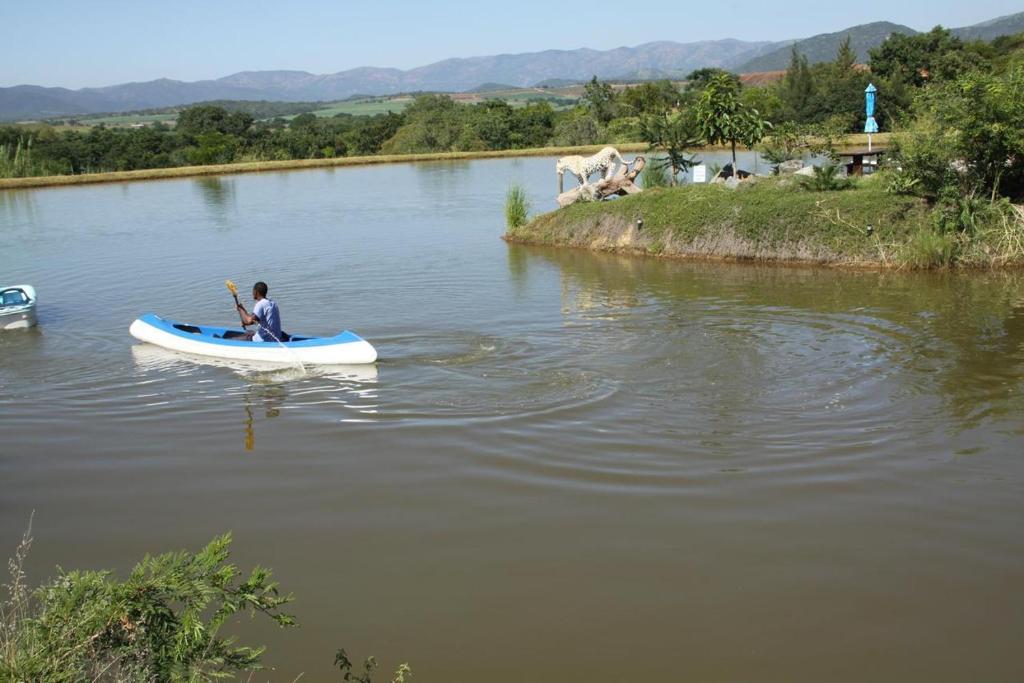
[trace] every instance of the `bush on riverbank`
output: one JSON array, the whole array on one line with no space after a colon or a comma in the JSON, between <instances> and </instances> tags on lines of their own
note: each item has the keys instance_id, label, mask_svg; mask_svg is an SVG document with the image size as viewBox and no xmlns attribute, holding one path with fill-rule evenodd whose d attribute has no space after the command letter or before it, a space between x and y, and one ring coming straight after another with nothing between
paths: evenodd
<instances>
[{"instance_id":1,"label":"bush on riverbank","mask_svg":"<svg viewBox=\"0 0 1024 683\"><path fill-rule=\"evenodd\" d=\"M282 627L295 626L294 618L280 610L293 597L280 594L269 570L256 566L246 580L229 560L230 534L216 538L198 553L178 552L145 558L134 567L125 581L118 581L110 571L64 571L37 589L29 589L23 566L33 540L27 532L9 564L10 578L0 599L0 681L43 681L65 683L92 681L187 681L191 683L233 678L236 674L260 669L264 648L237 645L235 638L221 634L221 629L232 617L246 612L265 616ZM365 661L362 674L352 672L352 663L341 649L334 660L344 679L369 683L377 664L372 656ZM412 675L407 664L402 664L392 679L399 683Z\"/></svg>"},{"instance_id":2,"label":"bush on riverbank","mask_svg":"<svg viewBox=\"0 0 1024 683\"><path fill-rule=\"evenodd\" d=\"M107 571L61 571L58 577L34 591L28 589L22 567L32 539L26 534L11 565L11 579L0 613L0 679L26 681L161 680L205 681L259 668L263 649L236 645L233 638L221 636L220 629L229 618L241 612L264 615L283 627L295 625L293 618L280 610L292 597L280 595L269 571L257 566L244 581L236 567L227 562L230 535L218 537L198 553L172 553L146 558L134 567L126 581L118 581Z\"/></svg>"},{"instance_id":3,"label":"bush on riverbank","mask_svg":"<svg viewBox=\"0 0 1024 683\"><path fill-rule=\"evenodd\" d=\"M790 178L757 180L732 191L720 185L690 185L674 188L653 188L640 194L606 202L577 204L539 216L521 228L508 230L507 241L566 246L649 255L835 264L928 267L955 264L981 266L1024 263L1024 223L1009 208L984 216L974 234L957 237L954 245L945 239L928 241L929 234L942 235L936 230L933 210L923 198L888 194L883 177L868 178L843 191L807 192Z\"/></svg>"}]
</instances>

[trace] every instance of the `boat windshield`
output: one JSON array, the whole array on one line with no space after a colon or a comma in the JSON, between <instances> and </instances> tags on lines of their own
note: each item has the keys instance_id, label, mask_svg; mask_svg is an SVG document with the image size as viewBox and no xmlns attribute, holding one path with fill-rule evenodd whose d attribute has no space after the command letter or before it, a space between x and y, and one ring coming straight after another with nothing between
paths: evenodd
<instances>
[{"instance_id":1,"label":"boat windshield","mask_svg":"<svg viewBox=\"0 0 1024 683\"><path fill-rule=\"evenodd\" d=\"M10 289L0 292L0 305L9 306L22 305L28 303L29 300L27 295L20 289Z\"/></svg>"}]
</instances>

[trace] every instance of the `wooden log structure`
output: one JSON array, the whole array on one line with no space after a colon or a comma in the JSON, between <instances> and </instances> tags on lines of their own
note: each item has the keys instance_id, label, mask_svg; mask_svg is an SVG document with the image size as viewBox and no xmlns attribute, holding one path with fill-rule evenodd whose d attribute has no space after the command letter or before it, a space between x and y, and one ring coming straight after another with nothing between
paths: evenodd
<instances>
[{"instance_id":1,"label":"wooden log structure","mask_svg":"<svg viewBox=\"0 0 1024 683\"><path fill-rule=\"evenodd\" d=\"M592 184L585 184L558 195L557 202L560 208L570 205L578 201L599 201L615 195L623 196L629 194L635 194L643 191L634 182L646 163L644 156L638 156L632 161L619 167L614 175Z\"/></svg>"}]
</instances>

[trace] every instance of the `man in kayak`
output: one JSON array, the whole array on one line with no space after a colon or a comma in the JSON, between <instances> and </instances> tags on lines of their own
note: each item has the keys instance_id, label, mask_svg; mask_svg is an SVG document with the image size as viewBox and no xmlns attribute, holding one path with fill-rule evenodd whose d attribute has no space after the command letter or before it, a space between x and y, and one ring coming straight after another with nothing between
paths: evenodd
<instances>
[{"instance_id":1,"label":"man in kayak","mask_svg":"<svg viewBox=\"0 0 1024 683\"><path fill-rule=\"evenodd\" d=\"M268 285L261 281L255 284L252 291L252 295L255 302L253 312L249 314L241 303L237 305L243 325L257 325L257 330L246 332L246 336L250 341L263 342L287 341L286 335L282 333L279 310L277 304L267 297Z\"/></svg>"}]
</instances>

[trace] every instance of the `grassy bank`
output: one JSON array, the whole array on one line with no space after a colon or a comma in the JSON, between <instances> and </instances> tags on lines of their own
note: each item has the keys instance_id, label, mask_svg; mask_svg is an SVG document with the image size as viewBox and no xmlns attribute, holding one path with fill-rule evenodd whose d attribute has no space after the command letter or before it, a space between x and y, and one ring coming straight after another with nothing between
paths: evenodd
<instances>
[{"instance_id":1,"label":"grassy bank","mask_svg":"<svg viewBox=\"0 0 1024 683\"><path fill-rule=\"evenodd\" d=\"M529 224L507 230L505 240L518 243L551 245L667 257L748 260L877 267L927 267L959 264L973 266L1024 265L1024 221L1013 218L1013 212L995 214L971 235L936 233L933 211L923 199L887 194L880 179L865 179L849 190L820 192L804 191L793 178L785 179L759 179L734 191L719 185L690 185L673 188L652 188L638 195L597 203L581 203L535 217Z\"/></svg>"}]
</instances>

